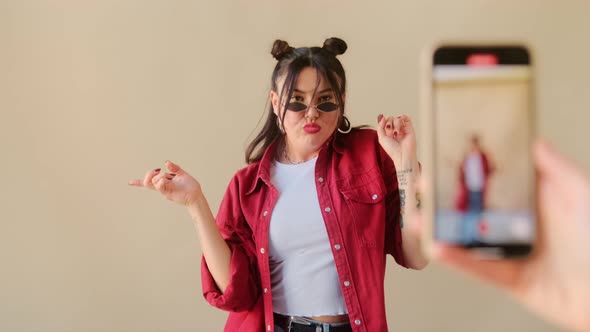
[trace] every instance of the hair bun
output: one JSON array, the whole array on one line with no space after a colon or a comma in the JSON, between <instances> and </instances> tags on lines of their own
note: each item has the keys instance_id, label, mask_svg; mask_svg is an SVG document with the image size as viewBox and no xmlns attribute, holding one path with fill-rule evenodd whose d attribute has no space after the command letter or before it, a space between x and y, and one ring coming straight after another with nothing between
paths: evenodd
<instances>
[{"instance_id":1,"label":"hair bun","mask_svg":"<svg viewBox=\"0 0 590 332\"><path fill-rule=\"evenodd\" d=\"M271 52L271 53L276 60L280 60L287 54L293 50L295 49L289 45L286 41L276 39L273 45Z\"/></svg>"},{"instance_id":2,"label":"hair bun","mask_svg":"<svg viewBox=\"0 0 590 332\"><path fill-rule=\"evenodd\" d=\"M323 47L323 48L336 56L339 55L344 54L347 49L347 45L342 39L334 37L325 40Z\"/></svg>"}]
</instances>

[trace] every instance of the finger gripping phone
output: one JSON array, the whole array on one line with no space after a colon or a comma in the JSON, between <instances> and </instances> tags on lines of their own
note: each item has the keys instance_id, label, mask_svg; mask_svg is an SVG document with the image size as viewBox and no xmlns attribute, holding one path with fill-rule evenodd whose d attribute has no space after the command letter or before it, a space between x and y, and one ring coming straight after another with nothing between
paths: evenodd
<instances>
[{"instance_id":1,"label":"finger gripping phone","mask_svg":"<svg viewBox=\"0 0 590 332\"><path fill-rule=\"evenodd\" d=\"M520 45L441 45L434 48L428 58L425 106L423 113L425 121L423 141L427 147L429 193L427 213L429 236L435 241L451 244L474 250L483 255L504 258L523 257L530 253L535 239L535 176L532 152L532 142L534 133L533 74L530 53L527 47Z\"/></svg>"}]
</instances>

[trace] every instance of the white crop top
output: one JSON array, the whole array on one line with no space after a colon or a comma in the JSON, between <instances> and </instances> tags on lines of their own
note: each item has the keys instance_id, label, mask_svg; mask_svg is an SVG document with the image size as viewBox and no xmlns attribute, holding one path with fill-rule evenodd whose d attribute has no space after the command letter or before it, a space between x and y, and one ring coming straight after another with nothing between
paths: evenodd
<instances>
[{"instance_id":1,"label":"white crop top","mask_svg":"<svg viewBox=\"0 0 590 332\"><path fill-rule=\"evenodd\" d=\"M280 194L271 216L269 235L269 254L273 308L275 312L287 315L302 316L341 315L347 312L328 236L320 208L315 182L315 171L316 157L304 163L292 165L275 162L271 169L271 181Z\"/></svg>"}]
</instances>

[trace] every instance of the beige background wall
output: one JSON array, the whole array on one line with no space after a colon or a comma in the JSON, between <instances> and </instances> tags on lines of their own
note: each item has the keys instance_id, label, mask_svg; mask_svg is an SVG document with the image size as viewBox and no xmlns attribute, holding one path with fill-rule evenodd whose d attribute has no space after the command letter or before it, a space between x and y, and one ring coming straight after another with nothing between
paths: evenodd
<instances>
[{"instance_id":1,"label":"beige background wall","mask_svg":"<svg viewBox=\"0 0 590 332\"><path fill-rule=\"evenodd\" d=\"M242 166L244 144L263 113L273 60L269 54L271 42L279 36L296 45L321 45L325 37L340 36L349 43L349 51L341 57L350 77L348 112L354 124L373 123L378 113L418 115L419 52L428 42L438 39L505 39L526 41L537 51L539 132L590 169L587 127L590 106L588 22L588 1L389 1L66 1L0 0L0 174L0 331L220 331L226 314L208 306L200 295L199 245L187 212L149 192L127 187L127 181L170 159L178 162L200 179L215 211L231 175ZM403 271L391 264L387 277L388 320L393 331L557 331L519 308L501 294L435 264L422 272Z\"/></svg>"}]
</instances>

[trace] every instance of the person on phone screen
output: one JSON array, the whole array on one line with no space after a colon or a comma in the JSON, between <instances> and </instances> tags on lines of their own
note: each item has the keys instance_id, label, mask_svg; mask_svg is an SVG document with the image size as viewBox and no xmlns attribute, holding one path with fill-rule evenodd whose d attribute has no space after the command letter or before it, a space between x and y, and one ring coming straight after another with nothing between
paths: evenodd
<instances>
[{"instance_id":1,"label":"person on phone screen","mask_svg":"<svg viewBox=\"0 0 590 332\"><path fill-rule=\"evenodd\" d=\"M485 198L489 179L494 170L487 153L482 149L479 136L474 134L470 139L470 147L463 160L459 172L459 191L467 193L461 196L463 199L457 202L457 209L464 212L468 212L481 213L485 208Z\"/></svg>"},{"instance_id":2,"label":"person on phone screen","mask_svg":"<svg viewBox=\"0 0 590 332\"><path fill-rule=\"evenodd\" d=\"M459 170L458 193L456 203L456 209L463 213L463 242L467 245L475 243L478 239L479 225L480 216L486 206L486 194L488 187L490 177L494 170L487 153L482 149L479 136L475 134L470 138L470 144L469 149L466 154L460 165Z\"/></svg>"}]
</instances>

